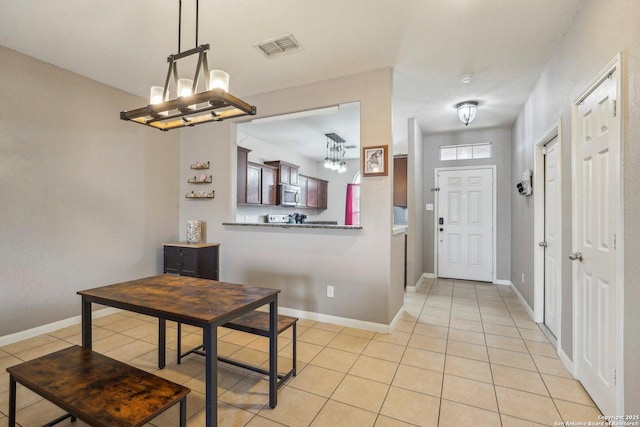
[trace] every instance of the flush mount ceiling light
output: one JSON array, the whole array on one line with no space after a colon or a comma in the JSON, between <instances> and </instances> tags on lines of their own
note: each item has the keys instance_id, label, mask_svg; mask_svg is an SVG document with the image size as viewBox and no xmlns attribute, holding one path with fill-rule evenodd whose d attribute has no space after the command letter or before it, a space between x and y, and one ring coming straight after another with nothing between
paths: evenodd
<instances>
[{"instance_id":1,"label":"flush mount ceiling light","mask_svg":"<svg viewBox=\"0 0 640 427\"><path fill-rule=\"evenodd\" d=\"M478 102L476 101L466 101L456 105L458 116L461 122L466 126L470 123L475 119L477 110Z\"/></svg>"},{"instance_id":2,"label":"flush mount ceiling light","mask_svg":"<svg viewBox=\"0 0 640 427\"><path fill-rule=\"evenodd\" d=\"M209 70L207 59L207 53L210 48L209 44L198 45L198 26L199 0L196 0L196 23L195 48L180 52L182 0L179 0L178 47L178 53L166 58L169 65L164 87L156 86L151 87L150 105L120 113L120 119L126 120L149 126L163 131L242 116L256 114L256 107L251 105L228 93L229 81L229 76L226 72L218 70ZM178 72L177 61L194 55L198 56L196 68L193 80L179 77ZM170 99L170 84L173 79L175 89L175 98ZM202 73L204 77L204 91L197 92Z\"/></svg>"},{"instance_id":3,"label":"flush mount ceiling light","mask_svg":"<svg viewBox=\"0 0 640 427\"><path fill-rule=\"evenodd\" d=\"M324 167L329 169L338 171L339 173L343 173L347 170L344 158L346 152L345 141L344 139L335 133L328 133L324 135L327 137L326 154L324 163Z\"/></svg>"}]
</instances>

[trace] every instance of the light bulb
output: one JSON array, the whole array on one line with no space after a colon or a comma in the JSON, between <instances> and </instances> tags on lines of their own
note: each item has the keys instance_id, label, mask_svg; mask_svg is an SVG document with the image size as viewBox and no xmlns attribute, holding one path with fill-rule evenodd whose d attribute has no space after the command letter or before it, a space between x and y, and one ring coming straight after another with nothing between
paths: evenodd
<instances>
[{"instance_id":1,"label":"light bulb","mask_svg":"<svg viewBox=\"0 0 640 427\"><path fill-rule=\"evenodd\" d=\"M193 81L190 79L178 79L177 86L177 93L178 97L184 97L192 95L192 91ZM195 109L197 105L193 104L187 107L191 109Z\"/></svg>"},{"instance_id":2,"label":"light bulb","mask_svg":"<svg viewBox=\"0 0 640 427\"><path fill-rule=\"evenodd\" d=\"M164 103L163 102L167 99L163 99L164 87L156 86L152 86L150 92L150 103L151 105ZM160 115L164 115L164 116L168 115L168 111L162 111L164 112L159 112Z\"/></svg>"},{"instance_id":3,"label":"light bulb","mask_svg":"<svg viewBox=\"0 0 640 427\"><path fill-rule=\"evenodd\" d=\"M221 88L227 93L229 89L229 74L223 71L219 70L212 70L210 73L209 90L217 88Z\"/></svg>"}]
</instances>

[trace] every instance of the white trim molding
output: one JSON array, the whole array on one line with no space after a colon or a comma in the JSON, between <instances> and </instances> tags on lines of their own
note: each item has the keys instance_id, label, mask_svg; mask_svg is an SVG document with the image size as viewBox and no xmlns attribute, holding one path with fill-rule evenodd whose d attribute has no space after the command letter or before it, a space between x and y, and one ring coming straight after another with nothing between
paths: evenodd
<instances>
[{"instance_id":1,"label":"white trim molding","mask_svg":"<svg viewBox=\"0 0 640 427\"><path fill-rule=\"evenodd\" d=\"M55 322L4 336L0 337L0 347L51 332L67 327L77 325L81 323L81 316L76 316L71 318L65 319ZM92 312L92 318L94 319L107 316L122 311L119 309L110 307L102 309Z\"/></svg>"}]
</instances>

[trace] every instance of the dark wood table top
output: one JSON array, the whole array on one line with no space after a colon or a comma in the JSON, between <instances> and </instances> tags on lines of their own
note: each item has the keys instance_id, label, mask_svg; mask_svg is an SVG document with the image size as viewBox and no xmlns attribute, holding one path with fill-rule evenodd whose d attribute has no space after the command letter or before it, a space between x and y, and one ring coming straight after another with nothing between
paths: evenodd
<instances>
[{"instance_id":1,"label":"dark wood table top","mask_svg":"<svg viewBox=\"0 0 640 427\"><path fill-rule=\"evenodd\" d=\"M272 300L280 290L276 289L249 286L196 278L165 274L81 291L77 293L94 302L182 322L201 325L214 323L221 324L236 316L249 306L256 308Z\"/></svg>"},{"instance_id":2,"label":"dark wood table top","mask_svg":"<svg viewBox=\"0 0 640 427\"><path fill-rule=\"evenodd\" d=\"M115 427L120 426L142 426L187 395L191 390L180 385L79 346L73 346L6 369L16 380L53 403L93 426Z\"/></svg>"}]
</instances>

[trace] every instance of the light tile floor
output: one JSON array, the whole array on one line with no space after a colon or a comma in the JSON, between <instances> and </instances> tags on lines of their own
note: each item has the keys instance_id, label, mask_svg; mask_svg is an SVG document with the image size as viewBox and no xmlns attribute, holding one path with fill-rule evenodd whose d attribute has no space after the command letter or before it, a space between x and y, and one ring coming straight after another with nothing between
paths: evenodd
<instances>
[{"instance_id":1,"label":"light tile floor","mask_svg":"<svg viewBox=\"0 0 640 427\"><path fill-rule=\"evenodd\" d=\"M219 425L258 427L281 426L369 426L384 427L407 426L552 426L561 421L596 421L600 413L579 382L573 380L544 335L532 321L510 288L488 284L437 279L419 292L405 294L405 310L393 334L384 334L301 319L298 328L298 374L279 391L278 406L274 410L268 407L268 385L264 376L224 364L220 364L218 391ZM157 323L155 319L127 312L122 312L94 320L94 350L190 387L192 391L188 399L189 427L204 425L204 362L199 356L191 355L180 365L171 362L163 371L156 368ZM8 425L8 378L6 367L81 342L79 324L0 348L0 427ZM224 329L220 332L219 353L256 364L266 364L268 344L264 338ZM62 411L23 387L18 388L18 422L23 427L38 426L58 416ZM291 338L285 334L279 341L281 367L291 366ZM153 426L177 426L177 407L151 421ZM187 328L184 335L185 345L198 343L202 336L197 329ZM175 324L170 324L167 347L176 350ZM61 426L75 425L66 420Z\"/></svg>"}]
</instances>

